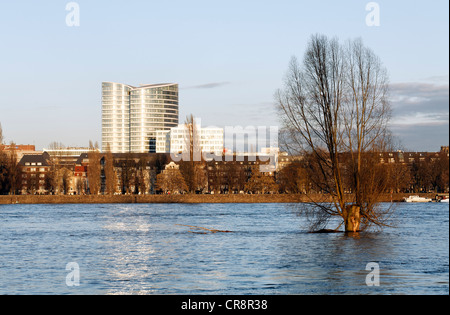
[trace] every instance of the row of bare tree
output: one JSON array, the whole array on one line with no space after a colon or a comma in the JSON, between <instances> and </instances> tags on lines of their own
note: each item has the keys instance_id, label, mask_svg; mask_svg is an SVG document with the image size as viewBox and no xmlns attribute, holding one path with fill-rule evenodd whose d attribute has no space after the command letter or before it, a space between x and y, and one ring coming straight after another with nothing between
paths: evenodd
<instances>
[{"instance_id":1,"label":"row of bare tree","mask_svg":"<svg viewBox=\"0 0 450 315\"><path fill-rule=\"evenodd\" d=\"M411 167L406 169L395 169L394 172L396 172L399 183L404 183L405 187L409 183L411 188L410 191L415 192L426 192L430 191L437 192L449 192L449 158L447 153L441 152L438 158L425 157L424 161L414 162Z\"/></svg>"},{"instance_id":2,"label":"row of bare tree","mask_svg":"<svg viewBox=\"0 0 450 315\"><path fill-rule=\"evenodd\" d=\"M189 172L185 172L186 167L182 161L178 168L167 169L157 176L156 184L158 191L165 193L204 193L208 192L221 194L226 193L242 193L242 192L254 194L279 193L279 186L276 182L274 177L261 172L258 167L246 168L233 163L227 164L223 164L221 168L214 164L209 167L207 163L196 162L195 166L196 168L195 177ZM190 187L188 183L192 183L193 181L194 185ZM212 168L207 171L207 167Z\"/></svg>"},{"instance_id":3,"label":"row of bare tree","mask_svg":"<svg viewBox=\"0 0 450 315\"><path fill-rule=\"evenodd\" d=\"M371 163L370 167L373 168L375 176L370 176L370 174L362 174L365 182L372 182L376 184L380 193L425 193L429 192L444 193L449 191L449 158L447 154L442 152L438 158L426 158L425 160L411 163L380 163L378 156L374 154L371 158L367 157L364 159L365 163ZM295 162L282 169L277 175L277 181L280 186L280 192L293 193L311 193L324 192L323 188L327 185L326 180L314 165L314 159L309 160L305 158L302 162ZM348 160L343 159L340 167L343 178L343 189L345 194L352 194L355 185L354 177L348 164ZM374 162L369 162L372 158Z\"/></svg>"},{"instance_id":4,"label":"row of bare tree","mask_svg":"<svg viewBox=\"0 0 450 315\"><path fill-rule=\"evenodd\" d=\"M89 163L87 170L88 193L95 195L102 193L107 195L120 194L147 194L156 191L155 181L156 175L160 173L168 162L168 157L165 155L158 155L154 156L146 155L136 156L132 154L124 154L118 158L113 155L108 149L106 153L101 153L95 150L91 150L88 155Z\"/></svg>"}]
</instances>

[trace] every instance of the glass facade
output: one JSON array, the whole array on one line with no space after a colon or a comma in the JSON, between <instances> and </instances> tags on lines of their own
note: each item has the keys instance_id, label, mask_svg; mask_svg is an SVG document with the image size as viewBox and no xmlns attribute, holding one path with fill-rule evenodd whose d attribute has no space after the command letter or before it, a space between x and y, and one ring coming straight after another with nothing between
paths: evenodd
<instances>
[{"instance_id":1,"label":"glass facade","mask_svg":"<svg viewBox=\"0 0 450 315\"><path fill-rule=\"evenodd\" d=\"M179 118L178 97L178 84L170 84L144 85L140 87L134 87L124 84L104 82L102 85L102 148L104 152L109 144L111 152L120 153L152 153L156 152L156 130L169 130L178 125Z\"/></svg>"}]
</instances>

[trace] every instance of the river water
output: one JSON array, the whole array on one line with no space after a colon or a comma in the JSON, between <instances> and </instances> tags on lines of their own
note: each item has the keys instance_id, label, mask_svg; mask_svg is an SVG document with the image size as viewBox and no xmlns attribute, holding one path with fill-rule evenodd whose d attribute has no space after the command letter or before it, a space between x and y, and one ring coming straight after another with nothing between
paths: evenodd
<instances>
[{"instance_id":1,"label":"river water","mask_svg":"<svg viewBox=\"0 0 450 315\"><path fill-rule=\"evenodd\" d=\"M0 205L0 294L217 294L221 295L360 294L449 294L449 206L437 203L423 204L405 204L398 204L394 217L396 228L386 228L380 232L366 232L354 237L338 234L308 234L305 229L305 221L291 204L195 204L71 205ZM366 270L366 266L373 262L379 265L379 286L367 286L366 279L374 269ZM183 226L188 225L231 231L234 233L218 233L198 234L206 231Z\"/></svg>"}]
</instances>

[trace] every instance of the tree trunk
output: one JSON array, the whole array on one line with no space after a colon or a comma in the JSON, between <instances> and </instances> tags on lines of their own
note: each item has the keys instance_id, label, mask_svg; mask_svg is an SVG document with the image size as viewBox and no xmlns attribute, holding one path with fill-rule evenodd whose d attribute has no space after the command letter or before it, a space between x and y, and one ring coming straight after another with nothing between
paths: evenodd
<instances>
[{"instance_id":1,"label":"tree trunk","mask_svg":"<svg viewBox=\"0 0 450 315\"><path fill-rule=\"evenodd\" d=\"M360 218L361 220L360 211L360 207L356 205L347 205L343 213L343 217L345 222L345 232L358 232L360 229Z\"/></svg>"}]
</instances>

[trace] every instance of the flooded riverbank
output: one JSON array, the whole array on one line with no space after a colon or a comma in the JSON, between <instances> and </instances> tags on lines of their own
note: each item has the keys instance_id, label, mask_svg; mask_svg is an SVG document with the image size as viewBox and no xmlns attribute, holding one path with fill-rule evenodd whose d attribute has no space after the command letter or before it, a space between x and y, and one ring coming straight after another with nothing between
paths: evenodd
<instances>
[{"instance_id":1,"label":"flooded riverbank","mask_svg":"<svg viewBox=\"0 0 450 315\"><path fill-rule=\"evenodd\" d=\"M449 294L449 206L440 203L410 204L399 204L393 219L397 227L385 229L381 232L365 232L354 238L341 234L309 234L305 229L305 221L291 205L281 204L143 204L67 205L0 205L0 294L246 294L445 294ZM366 282L369 271L365 267L373 262L379 265L380 285L369 287ZM193 233L189 225L233 232L231 233ZM79 285L70 286L76 274L78 270Z\"/></svg>"}]
</instances>

